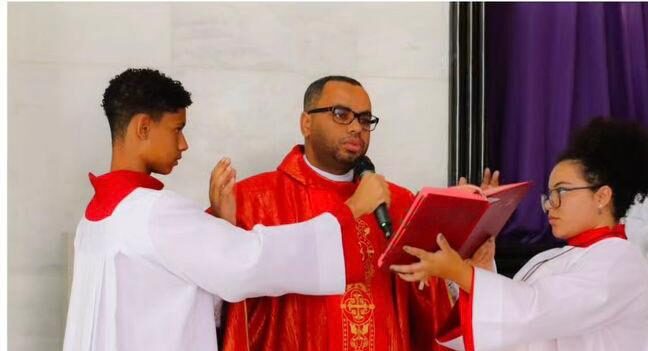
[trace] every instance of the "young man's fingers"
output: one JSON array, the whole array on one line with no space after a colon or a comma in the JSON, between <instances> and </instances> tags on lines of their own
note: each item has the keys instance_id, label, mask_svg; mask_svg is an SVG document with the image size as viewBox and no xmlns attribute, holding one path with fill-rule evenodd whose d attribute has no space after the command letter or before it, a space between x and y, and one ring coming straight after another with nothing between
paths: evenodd
<instances>
[{"instance_id":1,"label":"young man's fingers","mask_svg":"<svg viewBox=\"0 0 648 351\"><path fill-rule=\"evenodd\" d=\"M210 189L216 188L218 187L218 183L217 183L219 175L217 170L218 166L215 166L212 170L211 174L210 175Z\"/></svg>"},{"instance_id":2,"label":"young man's fingers","mask_svg":"<svg viewBox=\"0 0 648 351\"><path fill-rule=\"evenodd\" d=\"M222 158L216 165L214 168L212 173L216 176L220 175L221 174L228 169L231 164L231 162L229 158Z\"/></svg>"},{"instance_id":3,"label":"young man's fingers","mask_svg":"<svg viewBox=\"0 0 648 351\"><path fill-rule=\"evenodd\" d=\"M222 195L225 195L232 194L235 182L232 180L229 181L223 186L222 191Z\"/></svg>"},{"instance_id":4,"label":"young man's fingers","mask_svg":"<svg viewBox=\"0 0 648 351\"><path fill-rule=\"evenodd\" d=\"M237 174L236 169L232 169L232 171L230 175L230 181L234 183L236 182L236 178Z\"/></svg>"},{"instance_id":5,"label":"young man's fingers","mask_svg":"<svg viewBox=\"0 0 648 351\"><path fill-rule=\"evenodd\" d=\"M228 166L226 166L222 163L220 163L213 168L210 178L210 186L215 187L219 187L222 183L223 182L222 178L224 173L225 173Z\"/></svg>"},{"instance_id":6,"label":"young man's fingers","mask_svg":"<svg viewBox=\"0 0 648 351\"><path fill-rule=\"evenodd\" d=\"M231 164L231 159L228 157L224 157L219 160L219 162L220 164L229 165Z\"/></svg>"},{"instance_id":7,"label":"young man's fingers","mask_svg":"<svg viewBox=\"0 0 648 351\"><path fill-rule=\"evenodd\" d=\"M236 183L236 176L235 172L232 174L231 174L229 179L223 188L223 192L228 194L233 192L234 187Z\"/></svg>"},{"instance_id":8,"label":"young man's fingers","mask_svg":"<svg viewBox=\"0 0 648 351\"><path fill-rule=\"evenodd\" d=\"M229 166L227 166L227 167L224 171L219 174L214 177L216 177L215 181L218 187L221 189L228 183L233 174L234 170Z\"/></svg>"},{"instance_id":9,"label":"young man's fingers","mask_svg":"<svg viewBox=\"0 0 648 351\"><path fill-rule=\"evenodd\" d=\"M224 183L228 183L232 180L231 179L235 178L236 174L236 170L234 168L228 167L228 169L222 174L223 180L224 178Z\"/></svg>"},{"instance_id":10,"label":"young man's fingers","mask_svg":"<svg viewBox=\"0 0 648 351\"><path fill-rule=\"evenodd\" d=\"M466 177L460 177L460 178L457 185L464 185L468 184L467 179Z\"/></svg>"},{"instance_id":11,"label":"young man's fingers","mask_svg":"<svg viewBox=\"0 0 648 351\"><path fill-rule=\"evenodd\" d=\"M218 165L214 166L212 170L210 175L212 179L219 173L219 165L217 164Z\"/></svg>"}]
</instances>

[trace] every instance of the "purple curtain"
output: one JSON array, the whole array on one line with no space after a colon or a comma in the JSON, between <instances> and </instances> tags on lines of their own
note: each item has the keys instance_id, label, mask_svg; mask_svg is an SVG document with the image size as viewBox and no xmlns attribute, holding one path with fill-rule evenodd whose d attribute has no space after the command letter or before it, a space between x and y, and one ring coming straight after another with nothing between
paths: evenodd
<instances>
[{"instance_id":1,"label":"purple curtain","mask_svg":"<svg viewBox=\"0 0 648 351\"><path fill-rule=\"evenodd\" d=\"M500 169L504 183L531 179L535 184L534 189L521 206L505 230L500 241L519 242L519 248L526 247L556 245L540 207L539 196L546 188L549 174L559 153L566 147L570 134L595 116L607 115L638 121L648 125L648 5L639 3L498 3L486 5L486 117L489 124L489 155L492 165Z\"/></svg>"}]
</instances>

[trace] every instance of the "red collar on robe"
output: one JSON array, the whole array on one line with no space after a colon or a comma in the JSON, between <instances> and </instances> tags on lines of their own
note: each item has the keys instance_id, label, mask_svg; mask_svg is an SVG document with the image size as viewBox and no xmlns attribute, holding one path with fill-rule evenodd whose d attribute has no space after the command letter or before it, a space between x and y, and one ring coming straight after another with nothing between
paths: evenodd
<instances>
[{"instance_id":1,"label":"red collar on robe","mask_svg":"<svg viewBox=\"0 0 648 351\"><path fill-rule=\"evenodd\" d=\"M292 149L285 157L277 169L293 178L300 183L311 187L322 188L331 191L354 191L357 185L353 182L341 182L333 181L321 176L310 167L304 160L304 145L295 145Z\"/></svg>"},{"instance_id":2,"label":"red collar on robe","mask_svg":"<svg viewBox=\"0 0 648 351\"><path fill-rule=\"evenodd\" d=\"M95 194L86 208L85 215L86 219L93 221L99 221L111 215L118 204L128 195L138 187L160 190L164 187L163 183L146 173L124 170L119 170L104 174L98 177L89 172L89 177L90 181L95 190Z\"/></svg>"},{"instance_id":3,"label":"red collar on robe","mask_svg":"<svg viewBox=\"0 0 648 351\"><path fill-rule=\"evenodd\" d=\"M607 227L597 228L586 231L567 239L567 244L571 246L580 247L587 247L597 242L605 239L614 237L623 239L627 240L625 232L625 225L620 224L611 228Z\"/></svg>"}]
</instances>

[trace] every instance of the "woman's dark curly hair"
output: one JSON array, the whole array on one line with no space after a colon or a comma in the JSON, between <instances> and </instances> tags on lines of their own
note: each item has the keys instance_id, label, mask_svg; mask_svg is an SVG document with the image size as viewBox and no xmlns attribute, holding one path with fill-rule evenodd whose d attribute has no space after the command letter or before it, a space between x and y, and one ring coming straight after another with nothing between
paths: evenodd
<instances>
[{"instance_id":1,"label":"woman's dark curly hair","mask_svg":"<svg viewBox=\"0 0 648 351\"><path fill-rule=\"evenodd\" d=\"M168 77L157 70L145 68L141 69L129 68L112 79L104 92L102 106L108 119L113 141L123 136L133 116L138 113L147 113L156 121L160 119L164 112L176 112L181 108L185 108L192 104L191 94L185 90L181 83Z\"/></svg>"},{"instance_id":2,"label":"woman's dark curly hair","mask_svg":"<svg viewBox=\"0 0 648 351\"><path fill-rule=\"evenodd\" d=\"M571 160L579 162L583 167L584 177L592 185L607 185L613 190L613 214L617 221L625 215L628 209L636 199L642 201L648 194L648 131L637 123L598 117L574 135L568 148L560 157L559 161Z\"/></svg>"}]
</instances>

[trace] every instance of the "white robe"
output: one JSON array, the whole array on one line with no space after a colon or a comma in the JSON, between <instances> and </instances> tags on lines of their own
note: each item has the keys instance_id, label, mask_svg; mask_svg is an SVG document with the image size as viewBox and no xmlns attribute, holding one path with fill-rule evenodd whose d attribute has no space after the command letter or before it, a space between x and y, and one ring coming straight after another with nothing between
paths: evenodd
<instances>
[{"instance_id":1,"label":"white robe","mask_svg":"<svg viewBox=\"0 0 648 351\"><path fill-rule=\"evenodd\" d=\"M339 294L345 290L345 270L340 225L333 215L324 214L304 223L274 227L257 226L249 233L207 214L196 204L172 192L138 188L121 201L109 217L95 222L84 219L79 223L75 240L74 275L63 351L142 351L146 350L165 351L216 351L217 347L214 306L220 306L221 299L234 302L251 297L280 295L291 292L316 295Z\"/></svg>"},{"instance_id":2,"label":"white robe","mask_svg":"<svg viewBox=\"0 0 648 351\"><path fill-rule=\"evenodd\" d=\"M486 270L475 269L472 293L460 302L472 301L472 328L475 350L481 351L496 350L535 351L648 351L648 265L636 246L625 240L611 237L584 248L568 246L543 252L533 258L511 279ZM457 350L464 350L463 339L459 337L443 344ZM534 266L538 269L525 281L520 281ZM562 255L538 266L539 262L557 256Z\"/></svg>"},{"instance_id":3,"label":"white robe","mask_svg":"<svg viewBox=\"0 0 648 351\"><path fill-rule=\"evenodd\" d=\"M629 240L637 245L641 250L646 258L648 258L648 200L644 200L643 203L635 203L628 211L625 219L626 231Z\"/></svg>"}]
</instances>

